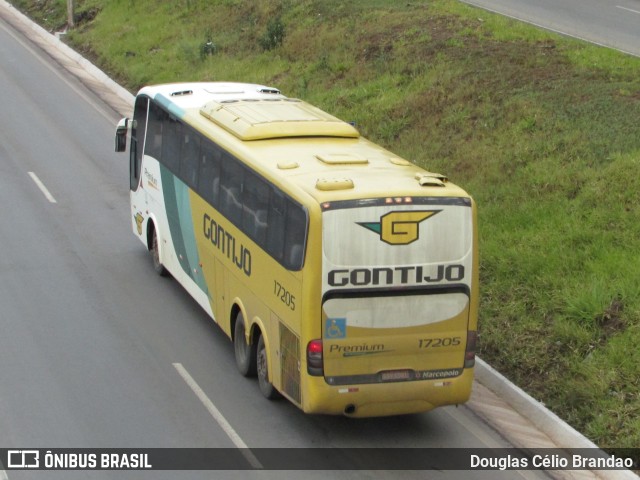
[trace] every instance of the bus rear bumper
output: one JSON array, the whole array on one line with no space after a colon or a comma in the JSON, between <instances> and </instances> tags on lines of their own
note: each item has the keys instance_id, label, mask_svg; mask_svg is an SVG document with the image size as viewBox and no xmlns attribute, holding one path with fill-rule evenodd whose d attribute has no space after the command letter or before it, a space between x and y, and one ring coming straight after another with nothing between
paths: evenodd
<instances>
[{"instance_id":1,"label":"bus rear bumper","mask_svg":"<svg viewBox=\"0 0 640 480\"><path fill-rule=\"evenodd\" d=\"M343 415L351 417L369 417L397 415L426 412L440 406L461 404L466 402L470 397L473 380L473 368L463 370L462 375L454 378L405 382L398 382L342 386L331 386L326 383L323 378L314 377L308 378L309 386L307 398L303 400L303 410L308 413L314 413L336 415Z\"/></svg>"}]
</instances>

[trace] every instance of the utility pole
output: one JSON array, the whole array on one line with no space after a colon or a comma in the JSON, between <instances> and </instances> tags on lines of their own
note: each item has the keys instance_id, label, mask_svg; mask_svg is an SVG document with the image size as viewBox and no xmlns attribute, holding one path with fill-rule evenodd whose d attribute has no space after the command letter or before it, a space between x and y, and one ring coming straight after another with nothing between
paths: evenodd
<instances>
[{"instance_id":1,"label":"utility pole","mask_svg":"<svg viewBox=\"0 0 640 480\"><path fill-rule=\"evenodd\" d=\"M68 28L72 28L74 27L73 8L73 0L67 0L67 8L68 24Z\"/></svg>"}]
</instances>

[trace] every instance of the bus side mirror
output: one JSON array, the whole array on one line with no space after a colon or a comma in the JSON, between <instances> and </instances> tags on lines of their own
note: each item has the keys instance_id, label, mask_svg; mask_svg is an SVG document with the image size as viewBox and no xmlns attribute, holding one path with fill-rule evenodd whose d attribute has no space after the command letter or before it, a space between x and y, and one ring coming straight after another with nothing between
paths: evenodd
<instances>
[{"instance_id":1,"label":"bus side mirror","mask_svg":"<svg viewBox=\"0 0 640 480\"><path fill-rule=\"evenodd\" d=\"M127 136L127 132L129 123L129 118L124 118L119 121L116 129L115 140L115 152L122 152L126 151Z\"/></svg>"}]
</instances>

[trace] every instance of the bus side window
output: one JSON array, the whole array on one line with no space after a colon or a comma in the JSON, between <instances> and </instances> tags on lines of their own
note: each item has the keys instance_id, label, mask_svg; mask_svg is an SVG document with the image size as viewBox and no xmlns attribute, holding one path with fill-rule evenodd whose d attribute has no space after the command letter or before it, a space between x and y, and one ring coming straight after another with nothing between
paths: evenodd
<instances>
[{"instance_id":1,"label":"bus side window","mask_svg":"<svg viewBox=\"0 0 640 480\"><path fill-rule=\"evenodd\" d=\"M219 205L220 178L221 172L221 150L209 142L203 141L200 157L200 167L198 181L198 193L215 207Z\"/></svg>"},{"instance_id":2,"label":"bus side window","mask_svg":"<svg viewBox=\"0 0 640 480\"><path fill-rule=\"evenodd\" d=\"M307 224L307 220L305 210L301 207L289 201L287 211L286 231L285 235L286 241L284 256L284 265L291 270L301 270L304 260L304 249Z\"/></svg>"},{"instance_id":3,"label":"bus side window","mask_svg":"<svg viewBox=\"0 0 640 480\"><path fill-rule=\"evenodd\" d=\"M222 171L220 191L220 207L221 213L237 226L240 226L242 221L243 200L242 195L244 171L245 170L241 164L225 152L222 156Z\"/></svg>"},{"instance_id":4,"label":"bus side window","mask_svg":"<svg viewBox=\"0 0 640 480\"><path fill-rule=\"evenodd\" d=\"M157 160L161 160L162 138L162 128L163 120L167 115L162 109L153 103L151 103L149 111L149 117L146 138L144 145L144 153L147 155L152 157Z\"/></svg>"},{"instance_id":5,"label":"bus side window","mask_svg":"<svg viewBox=\"0 0 640 480\"><path fill-rule=\"evenodd\" d=\"M195 188L198 174L200 146L200 136L196 134L196 133L185 128L182 145L181 152L180 177L192 188Z\"/></svg>"},{"instance_id":6,"label":"bus side window","mask_svg":"<svg viewBox=\"0 0 640 480\"><path fill-rule=\"evenodd\" d=\"M169 114L163 121L163 131L162 154L161 162L174 173L178 173L180 164L180 149L182 141L182 125L176 118Z\"/></svg>"},{"instance_id":7,"label":"bus side window","mask_svg":"<svg viewBox=\"0 0 640 480\"><path fill-rule=\"evenodd\" d=\"M248 171L245 175L244 190L244 198L242 228L250 237L260 245L264 245L266 240L267 222L267 210L269 203L269 195L270 189L266 182Z\"/></svg>"},{"instance_id":8,"label":"bus side window","mask_svg":"<svg viewBox=\"0 0 640 480\"><path fill-rule=\"evenodd\" d=\"M282 262L283 258L285 238L286 200L282 194L277 189L272 189L269 205L267 234L266 243L266 251L278 261Z\"/></svg>"}]
</instances>

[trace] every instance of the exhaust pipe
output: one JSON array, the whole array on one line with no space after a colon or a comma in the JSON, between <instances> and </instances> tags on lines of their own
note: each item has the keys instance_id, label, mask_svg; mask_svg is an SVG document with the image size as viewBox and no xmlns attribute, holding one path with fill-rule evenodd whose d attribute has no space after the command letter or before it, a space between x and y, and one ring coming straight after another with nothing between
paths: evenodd
<instances>
[{"instance_id":1,"label":"exhaust pipe","mask_svg":"<svg viewBox=\"0 0 640 480\"><path fill-rule=\"evenodd\" d=\"M346 406L344 410L344 414L348 416L354 414L356 410L356 406L352 404L350 404Z\"/></svg>"}]
</instances>

